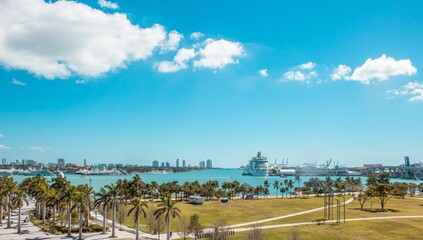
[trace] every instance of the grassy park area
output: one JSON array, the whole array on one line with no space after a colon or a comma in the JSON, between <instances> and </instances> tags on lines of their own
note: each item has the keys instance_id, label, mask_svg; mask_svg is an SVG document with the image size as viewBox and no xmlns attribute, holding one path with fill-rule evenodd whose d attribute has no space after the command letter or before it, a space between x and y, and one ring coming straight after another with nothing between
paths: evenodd
<instances>
[{"instance_id":1,"label":"grassy park area","mask_svg":"<svg viewBox=\"0 0 423 240\"><path fill-rule=\"evenodd\" d=\"M225 219L228 225L236 224L280 216L295 213L320 207L323 205L323 197L311 197L304 199L292 198L276 199L234 200L224 203L217 201L206 202L202 205L194 205L183 202L176 204L181 211L181 218L188 218L193 214L198 214L200 217L200 223L205 227L211 227L218 219ZM371 239L382 239L418 239L423 223L423 219L388 219L386 220L356 221L343 224L326 223L319 225L310 225L295 227L278 228L263 230L266 239L289 239L294 228L302 239ZM368 200L364 205L364 210L361 210L358 201L355 200L346 206L346 213L347 219L352 218L363 218L392 216L423 215L423 200L408 198L403 199L393 198L388 201L385 212L374 211L380 207L376 199ZM263 226L288 223L307 222L311 222L323 218L323 209L315 212L259 224L258 226ZM248 231L235 234L229 239L247 239ZM131 215L124 220L127 226L134 227L134 222ZM176 231L180 220L176 218L172 220L172 231ZM146 219L142 218L140 223L144 230L149 230L145 227ZM149 203L149 208L154 208L158 203ZM345 199L350 199L350 195Z\"/></svg>"}]
</instances>

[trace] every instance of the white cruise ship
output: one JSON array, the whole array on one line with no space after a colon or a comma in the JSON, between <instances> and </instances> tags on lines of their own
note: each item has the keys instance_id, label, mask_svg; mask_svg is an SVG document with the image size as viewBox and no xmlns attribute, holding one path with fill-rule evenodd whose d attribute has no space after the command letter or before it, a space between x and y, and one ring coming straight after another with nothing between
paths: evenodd
<instances>
[{"instance_id":1,"label":"white cruise ship","mask_svg":"<svg viewBox=\"0 0 423 240\"><path fill-rule=\"evenodd\" d=\"M258 152L256 157L252 157L248 164L245 168L243 175L262 176L268 176L269 167L268 165L268 161L266 157L262 157L261 152Z\"/></svg>"}]
</instances>

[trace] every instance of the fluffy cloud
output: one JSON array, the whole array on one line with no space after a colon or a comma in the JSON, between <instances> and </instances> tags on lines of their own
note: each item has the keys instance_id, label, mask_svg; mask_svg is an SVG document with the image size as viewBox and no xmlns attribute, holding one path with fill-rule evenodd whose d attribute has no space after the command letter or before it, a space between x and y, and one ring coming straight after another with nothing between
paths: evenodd
<instances>
[{"instance_id":1,"label":"fluffy cloud","mask_svg":"<svg viewBox=\"0 0 423 240\"><path fill-rule=\"evenodd\" d=\"M116 3L104 0L98 0L98 4L102 7L105 8L116 9L118 8L118 4Z\"/></svg>"},{"instance_id":2,"label":"fluffy cloud","mask_svg":"<svg viewBox=\"0 0 423 240\"><path fill-rule=\"evenodd\" d=\"M234 64L238 63L237 57L242 56L245 51L242 44L238 42L233 42L222 39L218 40L214 40L209 38L205 42L205 47L199 50L200 59L194 61L194 66L196 67L216 69L222 68L229 64Z\"/></svg>"},{"instance_id":3,"label":"fluffy cloud","mask_svg":"<svg viewBox=\"0 0 423 240\"><path fill-rule=\"evenodd\" d=\"M159 63L155 66L159 72L166 73L174 72L187 68L187 61L188 61L194 58L197 54L194 49L191 49L181 48L174 57L173 61L163 61Z\"/></svg>"},{"instance_id":4,"label":"fluffy cloud","mask_svg":"<svg viewBox=\"0 0 423 240\"><path fill-rule=\"evenodd\" d=\"M261 69L260 71L259 69L259 74L264 77L270 76L269 75L267 69Z\"/></svg>"},{"instance_id":5,"label":"fluffy cloud","mask_svg":"<svg viewBox=\"0 0 423 240\"><path fill-rule=\"evenodd\" d=\"M182 40L183 36L183 35L179 33L175 30L174 30L170 32L169 33L166 40L167 41L162 42L161 45L161 53L164 53L169 51L173 51L177 49L181 40Z\"/></svg>"},{"instance_id":6,"label":"fluffy cloud","mask_svg":"<svg viewBox=\"0 0 423 240\"><path fill-rule=\"evenodd\" d=\"M279 82L283 82L296 81L308 83L310 82L309 80L315 77L317 77L317 71L313 71L316 65L317 64L312 62L309 62L290 68L293 69L284 73L282 79L279 80Z\"/></svg>"},{"instance_id":7,"label":"fluffy cloud","mask_svg":"<svg viewBox=\"0 0 423 240\"><path fill-rule=\"evenodd\" d=\"M380 57L375 59L370 58L366 60L362 66L356 68L351 76L346 80L358 81L365 84L369 84L373 80L379 81L383 81L395 76L404 75L412 75L416 74L417 70L412 64L411 59L403 59L397 60L384 54Z\"/></svg>"},{"instance_id":8,"label":"fluffy cloud","mask_svg":"<svg viewBox=\"0 0 423 240\"><path fill-rule=\"evenodd\" d=\"M166 38L166 33L163 27L159 25L155 25L149 28L141 28L140 26L131 24L126 15L117 13L107 14L99 10L94 9L84 4L71 1L57 1L53 3L48 3L43 0L2 0L0 4L0 53L0 64L8 68L21 69L26 70L35 74L49 79L58 78L68 78L74 74L86 76L95 77L119 67L124 67L128 63L135 60L145 59L151 55L153 50L161 44Z\"/></svg>"},{"instance_id":9,"label":"fluffy cloud","mask_svg":"<svg viewBox=\"0 0 423 240\"><path fill-rule=\"evenodd\" d=\"M289 71L285 73L284 72L283 79L284 79L288 81L302 81L306 80L306 75L300 71Z\"/></svg>"},{"instance_id":10,"label":"fluffy cloud","mask_svg":"<svg viewBox=\"0 0 423 240\"><path fill-rule=\"evenodd\" d=\"M0 144L0 150L7 150L11 148L3 144Z\"/></svg>"},{"instance_id":11,"label":"fluffy cloud","mask_svg":"<svg viewBox=\"0 0 423 240\"><path fill-rule=\"evenodd\" d=\"M204 34L200 32L193 32L190 36L191 39L198 40L203 37L204 37Z\"/></svg>"},{"instance_id":12,"label":"fluffy cloud","mask_svg":"<svg viewBox=\"0 0 423 240\"><path fill-rule=\"evenodd\" d=\"M412 102L423 101L423 83L415 82L410 82L405 85L399 89L387 91L387 94L392 97L393 96L412 96L407 100Z\"/></svg>"},{"instance_id":13,"label":"fluffy cloud","mask_svg":"<svg viewBox=\"0 0 423 240\"><path fill-rule=\"evenodd\" d=\"M14 78L13 78L11 82L9 83L16 85L21 86L25 86L28 85L24 82L18 80Z\"/></svg>"},{"instance_id":14,"label":"fluffy cloud","mask_svg":"<svg viewBox=\"0 0 423 240\"><path fill-rule=\"evenodd\" d=\"M335 69L334 70L330 76L332 80L348 79L351 72L352 71L350 67L346 65L337 65L339 66Z\"/></svg>"},{"instance_id":15,"label":"fluffy cloud","mask_svg":"<svg viewBox=\"0 0 423 240\"><path fill-rule=\"evenodd\" d=\"M317 64L312 62L309 62L299 65L300 70L301 69L312 70L316 65Z\"/></svg>"}]
</instances>

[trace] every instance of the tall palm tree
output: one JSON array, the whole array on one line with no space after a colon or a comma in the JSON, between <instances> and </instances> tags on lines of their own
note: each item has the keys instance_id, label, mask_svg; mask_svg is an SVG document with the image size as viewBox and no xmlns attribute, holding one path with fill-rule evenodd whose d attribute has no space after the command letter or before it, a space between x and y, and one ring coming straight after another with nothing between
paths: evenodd
<instances>
[{"instance_id":1,"label":"tall palm tree","mask_svg":"<svg viewBox=\"0 0 423 240\"><path fill-rule=\"evenodd\" d=\"M20 189L17 189L14 195L12 202L13 206L18 208L19 210L18 214L18 218L17 233L20 234L21 232L21 210L25 202L27 206L29 204L27 198L26 193L22 190L24 189L18 188Z\"/></svg>"},{"instance_id":2,"label":"tall palm tree","mask_svg":"<svg viewBox=\"0 0 423 240\"><path fill-rule=\"evenodd\" d=\"M158 218L163 215L164 215L166 220L167 226L167 240L171 239L170 238L170 217L174 218L176 217L180 217L180 213L181 213L180 209L176 206L177 202L176 201L172 201L170 192L167 194L161 197L161 203L157 205L159 207L154 213L157 219Z\"/></svg>"},{"instance_id":3,"label":"tall palm tree","mask_svg":"<svg viewBox=\"0 0 423 240\"><path fill-rule=\"evenodd\" d=\"M277 194L277 193L279 189L279 185L280 187L279 182L278 180L275 180L273 184L273 188L275 189L275 193L276 199L278 195Z\"/></svg>"},{"instance_id":4,"label":"tall palm tree","mask_svg":"<svg viewBox=\"0 0 423 240\"><path fill-rule=\"evenodd\" d=\"M83 219L84 213L85 213L90 210L89 209L90 197L85 190L88 186L87 184L83 185L78 185L77 188L76 194L74 195L74 199L73 204L71 210L76 209L78 209L79 213L79 240L82 240Z\"/></svg>"},{"instance_id":5,"label":"tall palm tree","mask_svg":"<svg viewBox=\"0 0 423 240\"><path fill-rule=\"evenodd\" d=\"M17 185L16 182L13 181L13 178L10 178L8 177L4 179L4 182L2 187L2 191L5 196L6 196L7 202L7 211L8 215L7 224L7 228L11 228L11 217L12 199L12 194L14 194L15 193L17 189Z\"/></svg>"},{"instance_id":6,"label":"tall palm tree","mask_svg":"<svg viewBox=\"0 0 423 240\"><path fill-rule=\"evenodd\" d=\"M264 185L263 183L264 189L262 190L266 190L263 192L268 192L269 186L270 188L270 183L268 179L267 178L264 182ZM269 194L265 194L266 196Z\"/></svg>"},{"instance_id":7,"label":"tall palm tree","mask_svg":"<svg viewBox=\"0 0 423 240\"><path fill-rule=\"evenodd\" d=\"M139 238L139 215L142 213L145 219L146 215L146 213L144 207L148 209L148 205L138 197L136 198L134 198L131 203L133 207L129 210L128 215L129 216L133 211L135 212L134 216L136 231L136 239L138 240Z\"/></svg>"},{"instance_id":8,"label":"tall palm tree","mask_svg":"<svg viewBox=\"0 0 423 240\"><path fill-rule=\"evenodd\" d=\"M112 208L112 233L111 237L113 238L116 237L115 232L115 224L116 212L116 208L118 204L121 200L121 194L120 196L121 189L116 186L116 185L112 183L110 184L105 186L108 191L110 207Z\"/></svg>"},{"instance_id":9,"label":"tall palm tree","mask_svg":"<svg viewBox=\"0 0 423 240\"><path fill-rule=\"evenodd\" d=\"M103 208L103 234L107 233L106 232L106 226L107 212L108 204L110 200L110 196L104 187L102 187L99 192L95 193L96 199L94 203L94 208L96 208L102 206Z\"/></svg>"},{"instance_id":10,"label":"tall palm tree","mask_svg":"<svg viewBox=\"0 0 423 240\"><path fill-rule=\"evenodd\" d=\"M61 197L59 194L58 190L55 190L57 189L51 187L51 188L48 189L46 199L47 206L51 207L52 209L52 226L55 227L56 219L56 210L58 206L60 203Z\"/></svg>"},{"instance_id":11,"label":"tall palm tree","mask_svg":"<svg viewBox=\"0 0 423 240\"><path fill-rule=\"evenodd\" d=\"M7 200L7 193L4 191L5 187L8 177L6 176L2 176L0 179L0 224L4 223L3 222L3 208L8 206L9 204Z\"/></svg>"},{"instance_id":12,"label":"tall palm tree","mask_svg":"<svg viewBox=\"0 0 423 240\"><path fill-rule=\"evenodd\" d=\"M77 192L77 188L75 186L69 185L68 185L65 190L63 195L62 196L61 200L64 201L66 201L67 205L68 226L68 237L72 237L71 231L72 225L72 203Z\"/></svg>"}]
</instances>

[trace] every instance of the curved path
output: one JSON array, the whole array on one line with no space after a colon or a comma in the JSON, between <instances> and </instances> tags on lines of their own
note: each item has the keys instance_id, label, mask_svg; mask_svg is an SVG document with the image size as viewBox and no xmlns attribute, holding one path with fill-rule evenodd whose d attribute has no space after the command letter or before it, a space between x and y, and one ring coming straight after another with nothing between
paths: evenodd
<instances>
[{"instance_id":1,"label":"curved path","mask_svg":"<svg viewBox=\"0 0 423 240\"><path fill-rule=\"evenodd\" d=\"M238 224L236 224L228 226L230 229L234 228L251 225L263 223L273 221L291 217L305 214L318 211L324 209L324 207L321 207L317 208L300 212L271 218L255 221ZM352 196L351 198L346 201L345 204L347 204L351 203L354 199ZM344 203L340 204L343 205L344 205Z\"/></svg>"},{"instance_id":2,"label":"curved path","mask_svg":"<svg viewBox=\"0 0 423 240\"><path fill-rule=\"evenodd\" d=\"M417 216L394 216L378 217L362 218L358 218L346 219L346 222L357 221L381 220L392 219L408 219L419 218L423 218L423 216L415 215ZM278 228L289 227L305 225L316 225L320 223L321 222L302 222L298 223L281 224L264 226L259 226L256 228L263 229L267 229ZM240 228L230 229L236 232L250 231L251 227L249 228ZM335 220L328 220L324 222L327 223L334 223L337 221Z\"/></svg>"}]
</instances>

